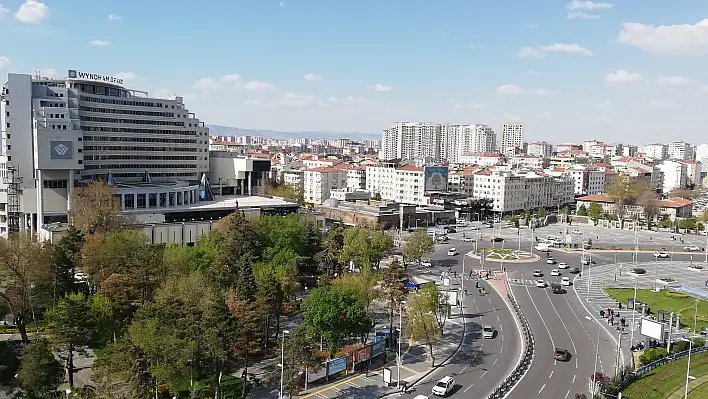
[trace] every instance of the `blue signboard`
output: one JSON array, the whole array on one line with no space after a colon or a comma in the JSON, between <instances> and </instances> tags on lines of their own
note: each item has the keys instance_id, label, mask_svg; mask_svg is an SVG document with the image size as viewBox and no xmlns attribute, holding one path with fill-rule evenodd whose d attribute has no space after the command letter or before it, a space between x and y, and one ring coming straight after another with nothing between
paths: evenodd
<instances>
[{"instance_id":1,"label":"blue signboard","mask_svg":"<svg viewBox=\"0 0 708 399\"><path fill-rule=\"evenodd\" d=\"M332 375L345 370L347 367L347 356L342 356L344 357L337 358L330 360L327 364L327 375Z\"/></svg>"},{"instance_id":2,"label":"blue signboard","mask_svg":"<svg viewBox=\"0 0 708 399\"><path fill-rule=\"evenodd\" d=\"M425 167L424 172L424 189L426 192L433 191L447 191L448 181L448 167Z\"/></svg>"},{"instance_id":3,"label":"blue signboard","mask_svg":"<svg viewBox=\"0 0 708 399\"><path fill-rule=\"evenodd\" d=\"M384 352L385 348L385 341L379 341L375 343L372 346L371 354L372 358L377 356Z\"/></svg>"}]
</instances>

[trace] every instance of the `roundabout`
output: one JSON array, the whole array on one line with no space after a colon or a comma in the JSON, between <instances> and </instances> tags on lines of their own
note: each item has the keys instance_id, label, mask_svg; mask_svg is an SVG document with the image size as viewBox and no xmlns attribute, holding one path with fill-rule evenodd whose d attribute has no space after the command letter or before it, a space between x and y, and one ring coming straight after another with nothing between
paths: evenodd
<instances>
[{"instance_id":1,"label":"roundabout","mask_svg":"<svg viewBox=\"0 0 708 399\"><path fill-rule=\"evenodd\" d=\"M480 259L484 258L485 261L505 262L516 263L530 263L538 261L540 257L527 251L510 249L496 248L482 248L474 252L469 255L474 258Z\"/></svg>"}]
</instances>

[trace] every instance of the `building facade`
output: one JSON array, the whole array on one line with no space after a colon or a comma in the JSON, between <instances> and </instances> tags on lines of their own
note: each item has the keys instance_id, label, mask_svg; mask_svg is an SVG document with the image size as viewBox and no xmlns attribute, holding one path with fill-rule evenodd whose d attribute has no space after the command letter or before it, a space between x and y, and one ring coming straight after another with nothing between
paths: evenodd
<instances>
[{"instance_id":1,"label":"building facade","mask_svg":"<svg viewBox=\"0 0 708 399\"><path fill-rule=\"evenodd\" d=\"M668 144L667 157L671 159L682 160L686 161L694 159L693 146L689 143L681 141L676 141Z\"/></svg>"},{"instance_id":2,"label":"building facade","mask_svg":"<svg viewBox=\"0 0 708 399\"><path fill-rule=\"evenodd\" d=\"M573 179L567 176L553 177L542 173L531 171L518 172L497 170L484 170L475 174L473 195L474 199L492 199L492 211L502 213L544 208L557 207L572 203L574 199Z\"/></svg>"},{"instance_id":3,"label":"building facade","mask_svg":"<svg viewBox=\"0 0 708 399\"><path fill-rule=\"evenodd\" d=\"M668 193L675 189L687 188L688 184L688 169L686 164L678 161L667 160L658 165L659 170L662 172L663 178L663 185L662 189L663 193Z\"/></svg>"},{"instance_id":4,"label":"building facade","mask_svg":"<svg viewBox=\"0 0 708 399\"><path fill-rule=\"evenodd\" d=\"M523 123L504 123L502 127L500 147L501 152L506 155L517 155L522 148L523 150L523 133L524 127Z\"/></svg>"},{"instance_id":5,"label":"building facade","mask_svg":"<svg viewBox=\"0 0 708 399\"><path fill-rule=\"evenodd\" d=\"M529 155L543 157L548 157L552 156L553 152L553 145L544 141L539 142L529 143L527 149L527 154Z\"/></svg>"},{"instance_id":6,"label":"building facade","mask_svg":"<svg viewBox=\"0 0 708 399\"><path fill-rule=\"evenodd\" d=\"M668 146L660 143L653 143L651 144L643 145L638 148L638 152L644 154L645 157L647 157L659 160L668 159Z\"/></svg>"}]
</instances>

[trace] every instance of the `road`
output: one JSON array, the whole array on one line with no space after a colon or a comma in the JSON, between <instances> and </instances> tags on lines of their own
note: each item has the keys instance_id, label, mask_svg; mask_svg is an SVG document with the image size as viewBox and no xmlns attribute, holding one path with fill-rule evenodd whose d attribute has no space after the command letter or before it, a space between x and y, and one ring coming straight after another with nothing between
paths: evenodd
<instances>
[{"instance_id":1,"label":"road","mask_svg":"<svg viewBox=\"0 0 708 399\"><path fill-rule=\"evenodd\" d=\"M464 311L467 316L467 330L462 347L447 365L436 370L416 386L415 394L430 395L433 385L442 377L448 375L455 378L456 385L451 397L473 397L486 398L504 378L508 376L519 359L521 348L521 342L516 323L504 300L485 281L470 280L465 276L465 286L469 293L464 300ZM463 259L465 259L466 272L470 272L470 267L479 268L479 262L463 255L474 249L474 244L453 239L446 245L436 245L436 251L429 256L434 265L432 269L437 279L441 273L451 267L451 272L456 272L461 276ZM486 324L492 325L496 330L494 339L481 339L481 327ZM454 246L461 254L456 256L447 256L447 250ZM479 295L475 283L480 283L480 287L484 287L487 294ZM411 265L410 269L415 273L415 269Z\"/></svg>"}]
</instances>

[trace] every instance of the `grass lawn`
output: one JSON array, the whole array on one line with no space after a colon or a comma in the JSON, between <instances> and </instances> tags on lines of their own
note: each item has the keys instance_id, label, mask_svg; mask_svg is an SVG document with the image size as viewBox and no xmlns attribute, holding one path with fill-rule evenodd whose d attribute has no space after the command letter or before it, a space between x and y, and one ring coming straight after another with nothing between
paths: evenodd
<instances>
[{"instance_id":1,"label":"grass lawn","mask_svg":"<svg viewBox=\"0 0 708 399\"><path fill-rule=\"evenodd\" d=\"M637 299L648 304L652 313L655 315L658 310L664 310L681 314L680 324L692 329L693 325L695 310L695 299L691 297L678 298L667 296L668 290L663 290L659 292L655 292L649 289L641 289L637 291ZM626 306L628 298L632 298L635 291L631 288L606 288L605 291L609 296ZM699 331L701 327L708 327L708 302L699 299L698 306L697 328Z\"/></svg>"},{"instance_id":2,"label":"grass lawn","mask_svg":"<svg viewBox=\"0 0 708 399\"><path fill-rule=\"evenodd\" d=\"M687 359L681 359L655 369L634 382L622 391L622 397L630 399L676 399L683 398L686 376ZM690 374L697 378L689 383L689 391L692 390L687 397L697 399L706 398L708 393L708 358L708 354L700 354L691 357L691 369Z\"/></svg>"},{"instance_id":3,"label":"grass lawn","mask_svg":"<svg viewBox=\"0 0 708 399\"><path fill-rule=\"evenodd\" d=\"M478 251L478 255L481 255L482 252L485 252L488 259L500 259L504 255L506 260L514 251L514 249L489 248L483 248Z\"/></svg>"},{"instance_id":4,"label":"grass lawn","mask_svg":"<svg viewBox=\"0 0 708 399\"><path fill-rule=\"evenodd\" d=\"M222 398L227 399L232 399L241 398L241 394L243 385L243 380L230 375L223 375L221 385ZM198 391L196 398L214 398L214 389L209 388L210 385L214 383L212 378L195 381L195 385ZM180 387L178 398L189 398L189 380L185 380ZM246 391L248 394L249 388L248 386Z\"/></svg>"}]
</instances>

